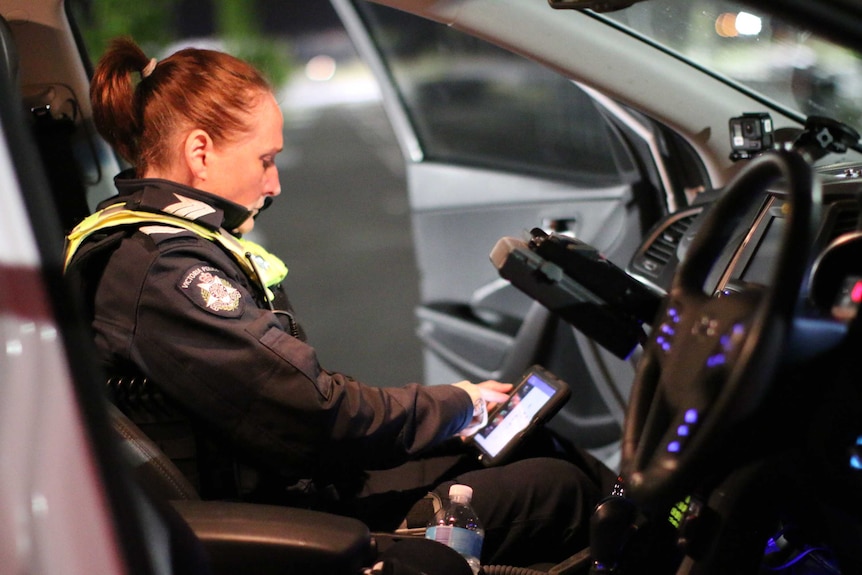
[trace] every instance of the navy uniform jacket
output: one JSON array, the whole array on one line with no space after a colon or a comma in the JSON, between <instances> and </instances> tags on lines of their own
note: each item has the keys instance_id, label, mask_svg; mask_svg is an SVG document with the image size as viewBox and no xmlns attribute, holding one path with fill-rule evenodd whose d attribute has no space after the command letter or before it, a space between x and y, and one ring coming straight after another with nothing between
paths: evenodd
<instances>
[{"instance_id":1,"label":"navy uniform jacket","mask_svg":"<svg viewBox=\"0 0 862 575\"><path fill-rule=\"evenodd\" d=\"M288 314L272 312L261 288L223 247L186 229L147 223L95 232L76 252L66 275L79 283L91 308L96 343L109 373L139 371L190 412L193 421L216 434L234 454L263 473L276 476L284 484L341 473L348 469L391 467L459 432L472 418L472 404L467 392L455 387L411 384L401 388L377 388L363 384L345 375L324 370ZM121 175L116 182L120 194L106 201L100 208L123 201L128 209L184 216L210 229L235 229L249 214L243 207L202 191L156 179L124 179ZM285 297L278 297L275 302L291 313Z\"/></svg>"}]
</instances>

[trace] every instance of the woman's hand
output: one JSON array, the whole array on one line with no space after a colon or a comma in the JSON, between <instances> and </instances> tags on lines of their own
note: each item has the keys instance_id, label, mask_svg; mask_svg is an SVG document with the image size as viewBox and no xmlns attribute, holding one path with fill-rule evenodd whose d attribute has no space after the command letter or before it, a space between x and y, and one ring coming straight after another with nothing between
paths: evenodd
<instances>
[{"instance_id":1,"label":"woman's hand","mask_svg":"<svg viewBox=\"0 0 862 575\"><path fill-rule=\"evenodd\" d=\"M458 382L453 385L467 391L473 402L474 411L472 420L460 433L461 437L466 439L474 434L486 424L488 419L488 412L498 404L508 399L507 393L512 389L513 385L492 380L488 380L475 385L467 381Z\"/></svg>"},{"instance_id":2,"label":"woman's hand","mask_svg":"<svg viewBox=\"0 0 862 575\"><path fill-rule=\"evenodd\" d=\"M480 391L482 397L485 401L488 412L492 411L499 404L505 402L508 398L510 393L513 388L513 384L509 383L503 383L493 380L488 380L476 384Z\"/></svg>"}]
</instances>

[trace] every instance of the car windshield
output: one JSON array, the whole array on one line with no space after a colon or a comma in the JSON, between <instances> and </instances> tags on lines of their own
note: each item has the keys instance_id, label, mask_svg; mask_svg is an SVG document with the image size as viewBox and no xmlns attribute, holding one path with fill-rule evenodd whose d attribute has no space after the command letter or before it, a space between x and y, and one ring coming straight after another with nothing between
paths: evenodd
<instances>
[{"instance_id":1,"label":"car windshield","mask_svg":"<svg viewBox=\"0 0 862 575\"><path fill-rule=\"evenodd\" d=\"M792 25L776 16L760 13L739 2L716 0L649 0L619 11L602 15L640 34L710 72L742 85L768 99L772 104L806 117L811 115L826 116L845 123L859 130L862 126L862 101L858 98L862 87L862 56L813 33Z\"/></svg>"}]
</instances>

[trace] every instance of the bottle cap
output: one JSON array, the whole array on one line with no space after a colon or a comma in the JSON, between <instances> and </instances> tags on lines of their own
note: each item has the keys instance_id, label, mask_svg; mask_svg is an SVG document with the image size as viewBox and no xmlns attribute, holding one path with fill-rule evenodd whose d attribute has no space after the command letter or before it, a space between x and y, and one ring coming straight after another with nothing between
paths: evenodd
<instances>
[{"instance_id":1,"label":"bottle cap","mask_svg":"<svg viewBox=\"0 0 862 575\"><path fill-rule=\"evenodd\" d=\"M465 485L461 484L455 484L450 487L449 491L449 495L450 499L459 498L465 498L469 500L472 498L473 490L470 486Z\"/></svg>"}]
</instances>

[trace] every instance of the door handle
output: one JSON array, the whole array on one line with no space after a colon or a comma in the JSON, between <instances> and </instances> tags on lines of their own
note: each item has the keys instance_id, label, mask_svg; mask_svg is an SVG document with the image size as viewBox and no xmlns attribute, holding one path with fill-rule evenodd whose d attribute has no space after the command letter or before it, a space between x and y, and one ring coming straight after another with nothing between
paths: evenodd
<instances>
[{"instance_id":1,"label":"door handle","mask_svg":"<svg viewBox=\"0 0 862 575\"><path fill-rule=\"evenodd\" d=\"M542 221L542 228L545 232L550 234L553 233L575 237L576 233L577 218L573 217L569 217L567 218L544 218Z\"/></svg>"}]
</instances>

